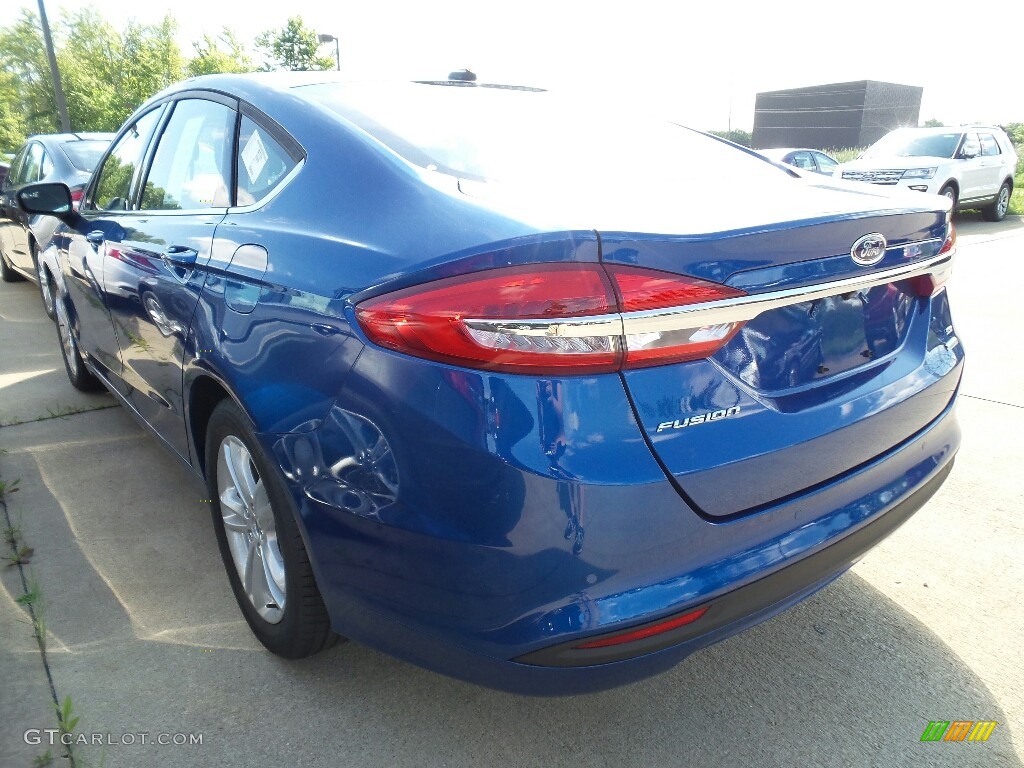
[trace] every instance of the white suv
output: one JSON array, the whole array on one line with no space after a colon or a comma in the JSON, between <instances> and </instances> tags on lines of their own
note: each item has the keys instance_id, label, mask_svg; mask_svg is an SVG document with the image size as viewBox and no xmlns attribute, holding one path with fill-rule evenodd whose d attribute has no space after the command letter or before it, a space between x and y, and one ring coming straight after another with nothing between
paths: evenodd
<instances>
[{"instance_id":1,"label":"white suv","mask_svg":"<svg viewBox=\"0 0 1024 768\"><path fill-rule=\"evenodd\" d=\"M1011 142L1000 128L993 126L967 126L958 128L902 128L894 130L863 152L858 159L838 166L833 172L834 177L945 195L953 201L954 209L981 208L989 221L1001 221L1006 214L1013 187L1017 155Z\"/></svg>"}]
</instances>

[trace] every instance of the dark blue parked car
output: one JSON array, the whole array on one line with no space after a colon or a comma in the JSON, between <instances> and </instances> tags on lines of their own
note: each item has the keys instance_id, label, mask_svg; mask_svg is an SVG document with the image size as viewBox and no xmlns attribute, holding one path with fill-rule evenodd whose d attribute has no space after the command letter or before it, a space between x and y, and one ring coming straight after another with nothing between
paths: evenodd
<instances>
[{"instance_id":1,"label":"dark blue parked car","mask_svg":"<svg viewBox=\"0 0 1024 768\"><path fill-rule=\"evenodd\" d=\"M68 185L74 202L79 201L94 168L113 137L114 133L61 133L34 135L28 138L13 159L8 173L0 173L0 280L14 282L27 278L37 282L46 314L53 319L52 292L49 285L49 274L38 257L38 243L48 240L56 223L50 216L29 216L19 207L16 196L20 188L29 184L43 182L62 182Z\"/></svg>"},{"instance_id":2,"label":"dark blue parked car","mask_svg":"<svg viewBox=\"0 0 1024 768\"><path fill-rule=\"evenodd\" d=\"M564 693L607 687L663 670L696 650L770 617L827 584L918 509L948 476L960 439L953 406L964 360L943 288L955 250L948 200L802 178L714 137L620 112L614 103L573 102L543 91L458 81L351 85L317 74L205 76L161 92L129 119L99 166L76 213L62 185L32 185L18 194L24 208L63 219L44 256L53 267L59 335L72 384L82 389L103 385L210 487L216 533L234 592L253 632L274 653L300 658L347 636L448 674L514 691ZM745 204L733 198L736 177L745 178Z\"/></svg>"}]
</instances>

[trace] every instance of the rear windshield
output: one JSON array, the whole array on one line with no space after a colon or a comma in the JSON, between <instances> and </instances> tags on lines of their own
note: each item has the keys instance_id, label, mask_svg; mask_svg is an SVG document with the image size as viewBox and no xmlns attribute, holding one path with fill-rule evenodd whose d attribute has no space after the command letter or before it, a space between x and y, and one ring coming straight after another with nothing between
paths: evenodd
<instances>
[{"instance_id":1,"label":"rear windshield","mask_svg":"<svg viewBox=\"0 0 1024 768\"><path fill-rule=\"evenodd\" d=\"M425 169L479 181L538 181L551 174L600 177L603 172L627 169L634 176L653 175L698 180L709 174L745 173L749 184L759 173L778 178L779 168L709 137L665 121L635 119L631 114L619 116L592 102L574 101L548 92L492 87L465 87L413 83L396 85L332 84L301 86L303 94L358 126L406 160Z\"/></svg>"},{"instance_id":2,"label":"rear windshield","mask_svg":"<svg viewBox=\"0 0 1024 768\"><path fill-rule=\"evenodd\" d=\"M923 135L912 132L896 131L885 136L864 152L863 157L925 157L923 156L950 158L954 155L959 145L962 133L958 131Z\"/></svg>"},{"instance_id":3,"label":"rear windshield","mask_svg":"<svg viewBox=\"0 0 1024 768\"><path fill-rule=\"evenodd\" d=\"M110 143L106 141L96 140L80 140L64 142L60 145L62 150L74 167L80 171L88 173L94 169L102 154Z\"/></svg>"}]
</instances>

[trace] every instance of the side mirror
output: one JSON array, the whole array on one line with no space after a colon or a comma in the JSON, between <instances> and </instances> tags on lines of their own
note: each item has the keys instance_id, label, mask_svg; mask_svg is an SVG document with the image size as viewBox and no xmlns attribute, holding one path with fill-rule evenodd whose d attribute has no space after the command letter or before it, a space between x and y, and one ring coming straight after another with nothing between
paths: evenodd
<instances>
[{"instance_id":1,"label":"side mirror","mask_svg":"<svg viewBox=\"0 0 1024 768\"><path fill-rule=\"evenodd\" d=\"M965 159L970 159L976 157L980 154L980 142L972 141L965 142L961 151L961 156Z\"/></svg>"},{"instance_id":2,"label":"side mirror","mask_svg":"<svg viewBox=\"0 0 1024 768\"><path fill-rule=\"evenodd\" d=\"M39 183L25 186L15 194L19 205L26 213L51 215L69 222L75 215L70 188L65 183Z\"/></svg>"}]
</instances>

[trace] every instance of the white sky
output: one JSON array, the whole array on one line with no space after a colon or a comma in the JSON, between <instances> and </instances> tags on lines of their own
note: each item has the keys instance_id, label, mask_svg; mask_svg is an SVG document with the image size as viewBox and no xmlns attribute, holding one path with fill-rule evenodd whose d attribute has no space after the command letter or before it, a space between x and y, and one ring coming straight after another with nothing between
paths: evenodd
<instances>
[{"instance_id":1,"label":"white sky","mask_svg":"<svg viewBox=\"0 0 1024 768\"><path fill-rule=\"evenodd\" d=\"M182 51L191 54L190 41L229 25L249 43L264 29L282 27L289 15L300 14L310 28L340 37L342 71L356 78L442 78L452 69L472 68L481 80L577 89L593 94L595 116L636 100L699 129L712 130L752 127L756 92L853 80L874 79L924 87L920 120L935 118L948 122L1024 122L1024 89L1014 82L1013 24L1005 17L984 21L980 7L973 19L965 19L966 5L948 0L858 0L854 3L779 1L773 3L703 2L691 8L672 0L518 0L514 3L489 3L484 0L373 0L357 3L300 0L272 5L238 0L148 0L130 4L119 0L92 0L92 5L117 27L132 17L143 24L157 22L169 8L179 22ZM80 0L46 0L47 15L54 24L62 9L80 7ZM37 8L35 0L7 0L11 19L17 7ZM333 44L321 50L333 55Z\"/></svg>"}]
</instances>

